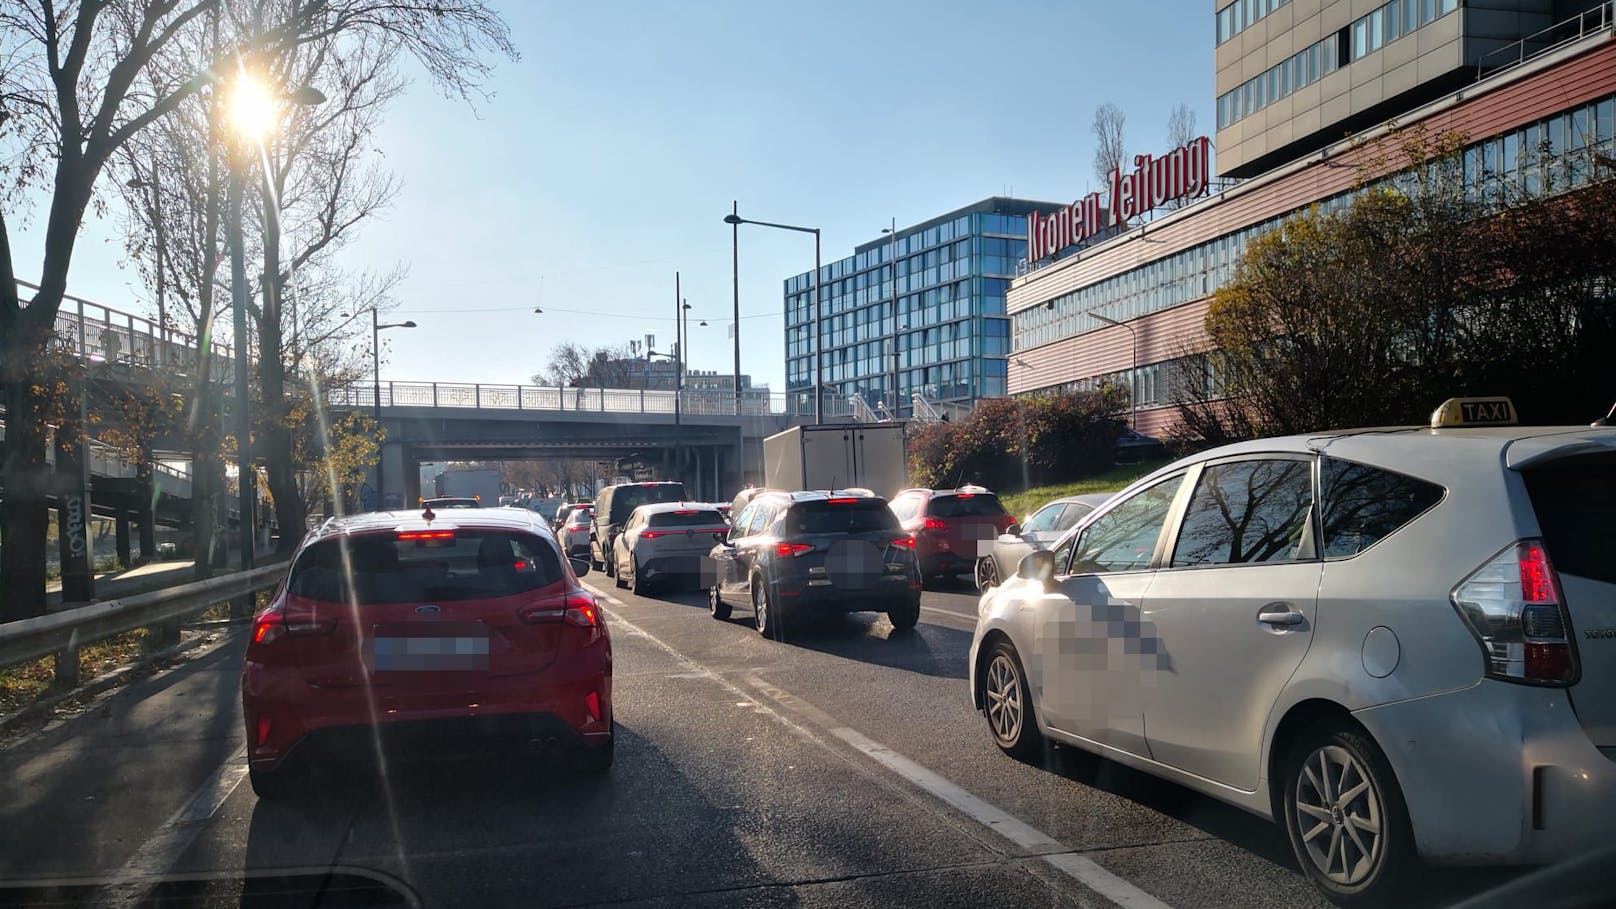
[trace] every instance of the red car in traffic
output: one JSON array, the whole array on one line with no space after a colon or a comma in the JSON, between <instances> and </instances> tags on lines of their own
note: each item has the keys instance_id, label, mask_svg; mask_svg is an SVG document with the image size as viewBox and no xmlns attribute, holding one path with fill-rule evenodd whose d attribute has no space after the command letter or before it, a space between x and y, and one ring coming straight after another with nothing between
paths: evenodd
<instances>
[{"instance_id":1,"label":"red car in traffic","mask_svg":"<svg viewBox=\"0 0 1616 909\"><path fill-rule=\"evenodd\" d=\"M923 578L932 580L947 579L974 570L977 559L988 552L993 540L1015 522L994 493L982 487L966 486L955 489L905 489L892 499L891 508L905 529L914 538L916 555Z\"/></svg>"},{"instance_id":2,"label":"red car in traffic","mask_svg":"<svg viewBox=\"0 0 1616 909\"><path fill-rule=\"evenodd\" d=\"M511 509L368 513L329 521L302 542L271 605L256 616L241 678L251 785L262 798L287 794L306 767L396 744L405 754L510 744L519 747L570 745L586 766L603 769L613 763L612 646L598 602L577 580L589 566L566 559L552 535L531 512Z\"/></svg>"}]
</instances>

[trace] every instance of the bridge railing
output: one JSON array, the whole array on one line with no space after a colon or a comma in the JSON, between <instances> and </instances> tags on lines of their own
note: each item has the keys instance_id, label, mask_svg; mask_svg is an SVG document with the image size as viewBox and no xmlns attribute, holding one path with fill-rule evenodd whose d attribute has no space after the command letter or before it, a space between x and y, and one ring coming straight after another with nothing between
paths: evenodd
<instances>
[{"instance_id":1,"label":"bridge railing","mask_svg":"<svg viewBox=\"0 0 1616 909\"><path fill-rule=\"evenodd\" d=\"M390 381L380 384L380 406L406 406L479 409L588 412L626 414L675 414L718 416L746 415L756 416L803 416L812 414L811 395L743 391L738 403L732 391L712 390L684 390L591 388L465 383ZM361 383L328 391L327 405L361 408L376 407L376 387ZM851 403L827 396L825 414L847 416L853 412Z\"/></svg>"},{"instance_id":2,"label":"bridge railing","mask_svg":"<svg viewBox=\"0 0 1616 909\"><path fill-rule=\"evenodd\" d=\"M81 358L146 366L160 365L182 373L193 373L199 364L198 344L195 334L160 325L145 317L99 304L71 295L64 295L63 303L57 314L55 328L66 352ZM209 354L213 375L227 375L231 366L230 345L218 340L211 340ZM38 285L19 280L17 284L21 289L37 291Z\"/></svg>"}]
</instances>

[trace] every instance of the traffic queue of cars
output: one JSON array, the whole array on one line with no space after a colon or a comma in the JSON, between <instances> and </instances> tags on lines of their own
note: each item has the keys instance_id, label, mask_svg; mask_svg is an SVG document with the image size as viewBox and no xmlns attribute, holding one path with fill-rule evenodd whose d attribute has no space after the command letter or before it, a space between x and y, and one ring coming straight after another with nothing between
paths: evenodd
<instances>
[{"instance_id":1,"label":"traffic queue of cars","mask_svg":"<svg viewBox=\"0 0 1616 909\"><path fill-rule=\"evenodd\" d=\"M1285 831L1302 871L1336 903L1378 905L1401 895L1418 863L1550 863L1616 837L1616 538L1606 526L1616 509L1616 427L1517 427L1508 401L1451 400L1427 426L1329 432L1224 445L1162 466L1113 496L1055 500L1018 526L987 489L903 490L890 503L865 491L743 490L727 524L715 505L686 502L680 483L626 484L601 490L581 539L564 505L555 534L517 508L363 515L329 520L304 540L272 605L257 617L242 679L252 787L266 798L290 791L298 759L345 747L358 731L487 722L525 738L566 739L595 768L612 762L610 641L597 602L576 579L590 570L581 550L626 587L689 579L705 590L714 619L748 608L759 633L778 640L810 613L882 612L899 632L916 626L923 579L970 569L983 593L968 658L969 693L993 743L1015 759L1040 759L1048 742L1079 748L1269 818Z\"/></svg>"}]
</instances>

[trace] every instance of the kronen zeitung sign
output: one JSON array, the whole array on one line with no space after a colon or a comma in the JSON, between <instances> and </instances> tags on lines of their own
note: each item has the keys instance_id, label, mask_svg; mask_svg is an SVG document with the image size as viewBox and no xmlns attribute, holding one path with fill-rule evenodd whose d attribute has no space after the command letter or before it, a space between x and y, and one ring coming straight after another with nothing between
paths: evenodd
<instances>
[{"instance_id":1,"label":"kronen zeitung sign","mask_svg":"<svg viewBox=\"0 0 1616 909\"><path fill-rule=\"evenodd\" d=\"M1120 226L1143 214L1174 200L1194 198L1204 193L1209 185L1210 140L1204 135L1160 157L1140 155L1134 157L1135 170L1125 176L1118 167L1109 176L1109 206L1101 206L1101 192L1096 191L1048 215L1035 211L1029 216L1028 262L1036 262L1072 245L1082 242L1110 226Z\"/></svg>"}]
</instances>

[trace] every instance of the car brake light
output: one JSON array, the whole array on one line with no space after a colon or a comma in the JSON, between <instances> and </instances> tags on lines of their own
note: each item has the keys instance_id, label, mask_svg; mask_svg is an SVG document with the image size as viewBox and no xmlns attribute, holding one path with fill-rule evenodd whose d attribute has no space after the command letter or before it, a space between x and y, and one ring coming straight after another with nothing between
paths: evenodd
<instances>
[{"instance_id":1,"label":"car brake light","mask_svg":"<svg viewBox=\"0 0 1616 909\"><path fill-rule=\"evenodd\" d=\"M835 498L831 498L827 500L829 504L845 504L856 503L860 500L854 497L839 497Z\"/></svg>"},{"instance_id":2,"label":"car brake light","mask_svg":"<svg viewBox=\"0 0 1616 909\"><path fill-rule=\"evenodd\" d=\"M284 636L314 636L328 634L334 631L337 623L334 619L320 620L311 614L303 613L288 614L283 606L276 606L260 614L255 621L252 639L252 643L262 645L272 644Z\"/></svg>"},{"instance_id":3,"label":"car brake light","mask_svg":"<svg viewBox=\"0 0 1616 909\"><path fill-rule=\"evenodd\" d=\"M775 549L776 553L779 557L792 558L806 552L810 551L814 548L812 544L802 543L794 543L782 542L775 545Z\"/></svg>"},{"instance_id":4,"label":"car brake light","mask_svg":"<svg viewBox=\"0 0 1616 909\"><path fill-rule=\"evenodd\" d=\"M960 493L955 496L960 499L969 499L974 498L975 494L973 493Z\"/></svg>"},{"instance_id":5,"label":"car brake light","mask_svg":"<svg viewBox=\"0 0 1616 909\"><path fill-rule=\"evenodd\" d=\"M256 724L256 745L260 747L264 746L268 741L272 726L272 722L270 718L266 717L259 717Z\"/></svg>"},{"instance_id":6,"label":"car brake light","mask_svg":"<svg viewBox=\"0 0 1616 909\"><path fill-rule=\"evenodd\" d=\"M282 612L277 608L266 611L258 616L255 622L252 640L253 644L269 644L281 636L285 629Z\"/></svg>"},{"instance_id":7,"label":"car brake light","mask_svg":"<svg viewBox=\"0 0 1616 909\"><path fill-rule=\"evenodd\" d=\"M1571 641L1569 622L1555 572L1542 540L1528 539L1510 545L1456 586L1450 598L1482 646L1487 677L1525 684L1560 686L1573 685L1579 676L1578 660Z\"/></svg>"},{"instance_id":8,"label":"car brake light","mask_svg":"<svg viewBox=\"0 0 1616 909\"><path fill-rule=\"evenodd\" d=\"M892 540L891 545L895 547L913 550L916 544L913 538L909 537L902 537Z\"/></svg>"},{"instance_id":9,"label":"car brake light","mask_svg":"<svg viewBox=\"0 0 1616 909\"><path fill-rule=\"evenodd\" d=\"M924 520L923 530L945 530L947 525L942 519L929 517Z\"/></svg>"},{"instance_id":10,"label":"car brake light","mask_svg":"<svg viewBox=\"0 0 1616 909\"><path fill-rule=\"evenodd\" d=\"M642 531L640 535L641 539L653 539L662 536L666 536L672 533L671 531Z\"/></svg>"},{"instance_id":11,"label":"car brake light","mask_svg":"<svg viewBox=\"0 0 1616 909\"><path fill-rule=\"evenodd\" d=\"M673 512L674 514L685 515L698 514L700 511L693 509L687 509L683 510L677 510Z\"/></svg>"},{"instance_id":12,"label":"car brake light","mask_svg":"<svg viewBox=\"0 0 1616 909\"><path fill-rule=\"evenodd\" d=\"M600 701L598 692L594 691L589 691L584 698L585 707L590 718L595 721L601 720Z\"/></svg>"},{"instance_id":13,"label":"car brake light","mask_svg":"<svg viewBox=\"0 0 1616 909\"><path fill-rule=\"evenodd\" d=\"M565 622L576 626L598 630L602 627L602 618L597 602L587 593L575 592L562 597L548 597L543 601L520 608L517 615L524 621L533 624L556 622Z\"/></svg>"},{"instance_id":14,"label":"car brake light","mask_svg":"<svg viewBox=\"0 0 1616 909\"><path fill-rule=\"evenodd\" d=\"M453 539L454 531L409 531L399 533L396 538L401 541L414 540L442 540Z\"/></svg>"}]
</instances>

